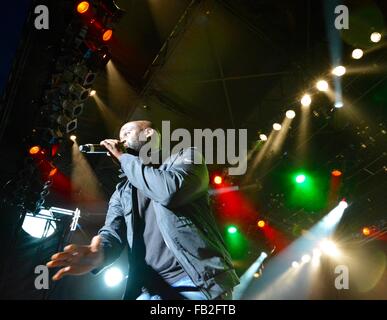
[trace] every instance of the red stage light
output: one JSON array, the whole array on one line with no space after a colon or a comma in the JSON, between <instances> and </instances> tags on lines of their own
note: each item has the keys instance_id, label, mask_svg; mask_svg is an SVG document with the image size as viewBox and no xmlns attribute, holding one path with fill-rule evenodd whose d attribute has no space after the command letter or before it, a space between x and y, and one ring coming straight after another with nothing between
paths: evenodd
<instances>
[{"instance_id":1,"label":"red stage light","mask_svg":"<svg viewBox=\"0 0 387 320\"><path fill-rule=\"evenodd\" d=\"M369 236L371 233L371 232L370 228L366 227L365 226L362 230L363 235L365 236Z\"/></svg>"},{"instance_id":2,"label":"red stage light","mask_svg":"<svg viewBox=\"0 0 387 320\"><path fill-rule=\"evenodd\" d=\"M102 40L105 41L109 41L111 39L113 32L111 29L108 29L104 31L102 36Z\"/></svg>"},{"instance_id":3,"label":"red stage light","mask_svg":"<svg viewBox=\"0 0 387 320\"><path fill-rule=\"evenodd\" d=\"M259 220L257 224L259 228L261 228L265 227L266 224L264 220Z\"/></svg>"},{"instance_id":4,"label":"red stage light","mask_svg":"<svg viewBox=\"0 0 387 320\"><path fill-rule=\"evenodd\" d=\"M342 174L342 172L338 170L333 170L332 172L332 176L337 177L341 176Z\"/></svg>"},{"instance_id":5,"label":"red stage light","mask_svg":"<svg viewBox=\"0 0 387 320\"><path fill-rule=\"evenodd\" d=\"M29 149L29 153L32 155L39 153L40 149L41 150L40 146L34 146Z\"/></svg>"},{"instance_id":6,"label":"red stage light","mask_svg":"<svg viewBox=\"0 0 387 320\"><path fill-rule=\"evenodd\" d=\"M49 175L49 177L51 177L55 175L57 173L58 169L54 167L54 168L50 170Z\"/></svg>"},{"instance_id":7,"label":"red stage light","mask_svg":"<svg viewBox=\"0 0 387 320\"><path fill-rule=\"evenodd\" d=\"M80 2L77 6L77 12L81 14L83 14L87 12L90 6L89 2L85 1Z\"/></svg>"},{"instance_id":8,"label":"red stage light","mask_svg":"<svg viewBox=\"0 0 387 320\"><path fill-rule=\"evenodd\" d=\"M221 176L216 175L213 179L213 182L218 185L222 183L223 180Z\"/></svg>"}]
</instances>

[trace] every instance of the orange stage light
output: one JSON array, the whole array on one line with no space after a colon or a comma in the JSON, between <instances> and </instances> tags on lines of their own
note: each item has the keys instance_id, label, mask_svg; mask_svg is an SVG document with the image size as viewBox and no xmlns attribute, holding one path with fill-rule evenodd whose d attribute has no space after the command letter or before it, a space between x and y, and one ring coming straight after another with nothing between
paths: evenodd
<instances>
[{"instance_id":1,"label":"orange stage light","mask_svg":"<svg viewBox=\"0 0 387 320\"><path fill-rule=\"evenodd\" d=\"M266 224L265 221L261 220L259 220L257 224L259 228L263 228Z\"/></svg>"},{"instance_id":2,"label":"orange stage light","mask_svg":"<svg viewBox=\"0 0 387 320\"><path fill-rule=\"evenodd\" d=\"M85 1L80 2L77 6L77 12L81 14L83 14L87 12L90 6L89 2Z\"/></svg>"},{"instance_id":3,"label":"orange stage light","mask_svg":"<svg viewBox=\"0 0 387 320\"><path fill-rule=\"evenodd\" d=\"M39 153L40 149L41 150L40 146L34 146L29 149L29 153L32 155Z\"/></svg>"},{"instance_id":4,"label":"orange stage light","mask_svg":"<svg viewBox=\"0 0 387 320\"><path fill-rule=\"evenodd\" d=\"M341 176L342 174L342 172L338 170L333 170L332 172L332 176L337 177Z\"/></svg>"},{"instance_id":5,"label":"orange stage light","mask_svg":"<svg viewBox=\"0 0 387 320\"><path fill-rule=\"evenodd\" d=\"M111 39L113 32L111 29L108 29L104 31L102 36L102 40L105 41L109 41Z\"/></svg>"},{"instance_id":6,"label":"orange stage light","mask_svg":"<svg viewBox=\"0 0 387 320\"><path fill-rule=\"evenodd\" d=\"M365 236L369 236L371 233L371 232L370 228L366 227L365 226L362 230L363 235Z\"/></svg>"},{"instance_id":7,"label":"orange stage light","mask_svg":"<svg viewBox=\"0 0 387 320\"><path fill-rule=\"evenodd\" d=\"M213 179L213 181L214 183L219 185L220 184L222 183L222 179L223 180L221 176L215 176Z\"/></svg>"}]
</instances>

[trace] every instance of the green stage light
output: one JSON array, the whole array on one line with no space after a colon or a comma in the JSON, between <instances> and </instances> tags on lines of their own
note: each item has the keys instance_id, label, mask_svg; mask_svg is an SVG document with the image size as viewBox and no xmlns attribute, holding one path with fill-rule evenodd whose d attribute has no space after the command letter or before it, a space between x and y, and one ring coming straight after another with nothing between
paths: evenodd
<instances>
[{"instance_id":1,"label":"green stage light","mask_svg":"<svg viewBox=\"0 0 387 320\"><path fill-rule=\"evenodd\" d=\"M306 178L307 177L303 174L300 174L296 176L296 182L300 184L304 182L305 182Z\"/></svg>"},{"instance_id":2,"label":"green stage light","mask_svg":"<svg viewBox=\"0 0 387 320\"><path fill-rule=\"evenodd\" d=\"M230 234L235 234L237 232L237 228L234 226L230 226L227 228L227 232Z\"/></svg>"}]
</instances>

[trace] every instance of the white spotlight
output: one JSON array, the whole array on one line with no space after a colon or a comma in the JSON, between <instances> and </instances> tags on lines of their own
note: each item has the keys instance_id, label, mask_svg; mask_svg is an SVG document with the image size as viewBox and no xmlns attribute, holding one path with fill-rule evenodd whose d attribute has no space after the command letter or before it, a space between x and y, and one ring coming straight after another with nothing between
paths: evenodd
<instances>
[{"instance_id":1,"label":"white spotlight","mask_svg":"<svg viewBox=\"0 0 387 320\"><path fill-rule=\"evenodd\" d=\"M91 90L89 94L90 96L94 96L96 94L96 90Z\"/></svg>"},{"instance_id":2,"label":"white spotlight","mask_svg":"<svg viewBox=\"0 0 387 320\"><path fill-rule=\"evenodd\" d=\"M373 32L370 36L370 38L372 42L376 43L380 41L382 37L381 33L377 32Z\"/></svg>"},{"instance_id":3,"label":"white spotlight","mask_svg":"<svg viewBox=\"0 0 387 320\"><path fill-rule=\"evenodd\" d=\"M75 142L77 138L76 135L71 135L70 137L70 141L71 140Z\"/></svg>"},{"instance_id":4,"label":"white spotlight","mask_svg":"<svg viewBox=\"0 0 387 320\"><path fill-rule=\"evenodd\" d=\"M361 49L354 49L352 52L352 58L354 59L358 59L362 58L363 54L363 50Z\"/></svg>"},{"instance_id":5,"label":"white spotlight","mask_svg":"<svg viewBox=\"0 0 387 320\"><path fill-rule=\"evenodd\" d=\"M344 200L340 201L340 202L338 206L344 210L347 208L348 208L348 203Z\"/></svg>"},{"instance_id":6,"label":"white spotlight","mask_svg":"<svg viewBox=\"0 0 387 320\"><path fill-rule=\"evenodd\" d=\"M316 84L317 89L320 91L327 91L329 88L328 82L324 80L319 80Z\"/></svg>"},{"instance_id":7,"label":"white spotlight","mask_svg":"<svg viewBox=\"0 0 387 320\"><path fill-rule=\"evenodd\" d=\"M296 114L293 110L288 110L286 113L286 117L289 119L291 119L295 118Z\"/></svg>"},{"instance_id":8,"label":"white spotlight","mask_svg":"<svg viewBox=\"0 0 387 320\"><path fill-rule=\"evenodd\" d=\"M298 268L299 267L299 263L297 261L293 261L292 263L292 267L294 268Z\"/></svg>"},{"instance_id":9,"label":"white spotlight","mask_svg":"<svg viewBox=\"0 0 387 320\"><path fill-rule=\"evenodd\" d=\"M332 74L341 77L339 76L343 76L346 72L346 68L343 66L339 66L335 67L332 71Z\"/></svg>"},{"instance_id":10,"label":"white spotlight","mask_svg":"<svg viewBox=\"0 0 387 320\"><path fill-rule=\"evenodd\" d=\"M301 102L302 106L306 106L304 107L310 106L311 102L312 102L311 97L309 94L306 94L302 97Z\"/></svg>"},{"instance_id":11,"label":"white spotlight","mask_svg":"<svg viewBox=\"0 0 387 320\"><path fill-rule=\"evenodd\" d=\"M310 255L306 254L304 255L303 255L301 259L303 261L301 262L308 263L311 259Z\"/></svg>"},{"instance_id":12,"label":"white spotlight","mask_svg":"<svg viewBox=\"0 0 387 320\"><path fill-rule=\"evenodd\" d=\"M318 266L320 263L321 251L318 249L317 248L313 249L313 251L312 262L311 262L313 266Z\"/></svg>"},{"instance_id":13,"label":"white spotlight","mask_svg":"<svg viewBox=\"0 0 387 320\"><path fill-rule=\"evenodd\" d=\"M334 208L324 217L322 221L325 227L331 228L337 225L340 221L343 215L345 210L348 206L348 204L344 201L342 201Z\"/></svg>"},{"instance_id":14,"label":"white spotlight","mask_svg":"<svg viewBox=\"0 0 387 320\"><path fill-rule=\"evenodd\" d=\"M334 106L336 107L334 108L342 108L344 105L342 101L339 101L335 102Z\"/></svg>"},{"instance_id":15,"label":"white spotlight","mask_svg":"<svg viewBox=\"0 0 387 320\"><path fill-rule=\"evenodd\" d=\"M117 267L113 267L106 270L104 277L105 282L108 287L112 287L117 285L124 279L122 271L118 268Z\"/></svg>"},{"instance_id":16,"label":"white spotlight","mask_svg":"<svg viewBox=\"0 0 387 320\"><path fill-rule=\"evenodd\" d=\"M267 141L268 138L267 137L265 134L260 134L259 136L260 140L265 141Z\"/></svg>"},{"instance_id":17,"label":"white spotlight","mask_svg":"<svg viewBox=\"0 0 387 320\"><path fill-rule=\"evenodd\" d=\"M56 228L56 223L52 219L52 214L50 210L42 209L35 216L29 213L25 217L22 225L22 229L33 237L38 238L45 238L51 236L55 232Z\"/></svg>"},{"instance_id":18,"label":"white spotlight","mask_svg":"<svg viewBox=\"0 0 387 320\"><path fill-rule=\"evenodd\" d=\"M323 252L328 255L334 257L336 257L340 255L340 253L337 247L333 241L326 239L325 239L320 243L320 247Z\"/></svg>"},{"instance_id":19,"label":"white spotlight","mask_svg":"<svg viewBox=\"0 0 387 320\"><path fill-rule=\"evenodd\" d=\"M280 125L282 124L276 123L273 124L273 129L277 131L281 130L282 126Z\"/></svg>"},{"instance_id":20,"label":"white spotlight","mask_svg":"<svg viewBox=\"0 0 387 320\"><path fill-rule=\"evenodd\" d=\"M321 252L318 248L314 248L313 251L313 257L320 257L322 253Z\"/></svg>"}]
</instances>

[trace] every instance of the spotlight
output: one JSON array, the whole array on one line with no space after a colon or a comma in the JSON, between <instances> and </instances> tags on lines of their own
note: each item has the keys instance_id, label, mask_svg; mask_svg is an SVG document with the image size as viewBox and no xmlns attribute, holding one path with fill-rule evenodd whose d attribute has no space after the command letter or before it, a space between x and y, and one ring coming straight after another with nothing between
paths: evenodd
<instances>
[{"instance_id":1,"label":"spotlight","mask_svg":"<svg viewBox=\"0 0 387 320\"><path fill-rule=\"evenodd\" d=\"M280 125L282 124L276 123L273 124L273 128L276 132L277 131L281 130L282 126Z\"/></svg>"},{"instance_id":2,"label":"spotlight","mask_svg":"<svg viewBox=\"0 0 387 320\"><path fill-rule=\"evenodd\" d=\"M29 153L32 155L34 155L40 152L41 148L40 146L33 146L29 149Z\"/></svg>"},{"instance_id":3,"label":"spotlight","mask_svg":"<svg viewBox=\"0 0 387 320\"><path fill-rule=\"evenodd\" d=\"M328 82L324 80L320 80L316 83L316 87L319 91L323 91L324 92L328 90L329 88Z\"/></svg>"},{"instance_id":4,"label":"spotlight","mask_svg":"<svg viewBox=\"0 0 387 320\"><path fill-rule=\"evenodd\" d=\"M308 263L311 259L310 255L306 254L304 255L303 255L301 259L303 261L301 262Z\"/></svg>"},{"instance_id":5,"label":"spotlight","mask_svg":"<svg viewBox=\"0 0 387 320\"><path fill-rule=\"evenodd\" d=\"M70 141L71 140L75 142L77 138L77 136L75 135L71 135L70 137Z\"/></svg>"},{"instance_id":6,"label":"spotlight","mask_svg":"<svg viewBox=\"0 0 387 320\"><path fill-rule=\"evenodd\" d=\"M71 100L65 100L62 105L63 108L66 115L67 116L71 118L74 118L79 116L83 111L84 106L83 103L78 103L77 101Z\"/></svg>"},{"instance_id":7,"label":"spotlight","mask_svg":"<svg viewBox=\"0 0 387 320\"><path fill-rule=\"evenodd\" d=\"M106 42L110 40L112 36L113 32L111 29L107 29L103 31L102 36L102 40Z\"/></svg>"},{"instance_id":8,"label":"spotlight","mask_svg":"<svg viewBox=\"0 0 387 320\"><path fill-rule=\"evenodd\" d=\"M286 117L289 119L291 119L295 118L296 114L293 110L288 110L286 113Z\"/></svg>"},{"instance_id":9,"label":"spotlight","mask_svg":"<svg viewBox=\"0 0 387 320\"><path fill-rule=\"evenodd\" d=\"M265 227L266 224L264 220L259 220L257 224L259 228L261 228Z\"/></svg>"},{"instance_id":10,"label":"spotlight","mask_svg":"<svg viewBox=\"0 0 387 320\"><path fill-rule=\"evenodd\" d=\"M292 267L294 268L298 268L299 267L299 263L297 261L293 261L292 263Z\"/></svg>"},{"instance_id":11,"label":"spotlight","mask_svg":"<svg viewBox=\"0 0 387 320\"><path fill-rule=\"evenodd\" d=\"M254 274L254 278L258 278L260 276L258 272L255 272Z\"/></svg>"},{"instance_id":12,"label":"spotlight","mask_svg":"<svg viewBox=\"0 0 387 320\"><path fill-rule=\"evenodd\" d=\"M65 115L59 115L56 120L59 125L66 130L66 133L68 133L76 129L77 127L77 118L72 119L68 117Z\"/></svg>"},{"instance_id":13,"label":"spotlight","mask_svg":"<svg viewBox=\"0 0 387 320\"><path fill-rule=\"evenodd\" d=\"M314 250L313 248L312 264L314 266L318 266L320 263L321 251L319 249L315 248Z\"/></svg>"},{"instance_id":14,"label":"spotlight","mask_svg":"<svg viewBox=\"0 0 387 320\"><path fill-rule=\"evenodd\" d=\"M340 255L340 253L337 247L332 240L325 239L320 243L320 247L323 252L329 256L336 257Z\"/></svg>"},{"instance_id":15,"label":"spotlight","mask_svg":"<svg viewBox=\"0 0 387 320\"><path fill-rule=\"evenodd\" d=\"M340 201L339 205L337 206L343 210L346 210L344 209L348 208L348 204L345 200L341 200L343 201Z\"/></svg>"},{"instance_id":16,"label":"spotlight","mask_svg":"<svg viewBox=\"0 0 387 320\"><path fill-rule=\"evenodd\" d=\"M213 178L213 182L218 185L220 185L223 181L222 177L218 175L217 175Z\"/></svg>"},{"instance_id":17,"label":"spotlight","mask_svg":"<svg viewBox=\"0 0 387 320\"><path fill-rule=\"evenodd\" d=\"M332 174L332 176L336 177L340 177L342 174L342 172L338 170L333 170L331 174Z\"/></svg>"},{"instance_id":18,"label":"spotlight","mask_svg":"<svg viewBox=\"0 0 387 320\"><path fill-rule=\"evenodd\" d=\"M363 50L361 49L354 49L352 52L352 58L354 59L358 59L362 58L363 54Z\"/></svg>"},{"instance_id":19,"label":"spotlight","mask_svg":"<svg viewBox=\"0 0 387 320\"><path fill-rule=\"evenodd\" d=\"M82 1L78 3L77 8L77 12L81 14L82 14L86 13L89 9L90 5L89 2L86 1Z\"/></svg>"},{"instance_id":20,"label":"spotlight","mask_svg":"<svg viewBox=\"0 0 387 320\"><path fill-rule=\"evenodd\" d=\"M48 175L49 177L53 177L57 172L59 170L55 167L53 167L50 171Z\"/></svg>"},{"instance_id":21,"label":"spotlight","mask_svg":"<svg viewBox=\"0 0 387 320\"><path fill-rule=\"evenodd\" d=\"M298 175L297 175L295 180L296 180L297 183L300 184L304 182L305 182L306 178L306 176L302 174Z\"/></svg>"},{"instance_id":22,"label":"spotlight","mask_svg":"<svg viewBox=\"0 0 387 320\"><path fill-rule=\"evenodd\" d=\"M342 108L344 105L342 101L337 101L339 102L335 102L334 106L336 107L334 108Z\"/></svg>"},{"instance_id":23,"label":"spotlight","mask_svg":"<svg viewBox=\"0 0 387 320\"><path fill-rule=\"evenodd\" d=\"M109 287L113 287L117 285L124 279L122 271L118 268L116 267L112 267L107 270L106 271L104 276L105 284Z\"/></svg>"},{"instance_id":24,"label":"spotlight","mask_svg":"<svg viewBox=\"0 0 387 320\"><path fill-rule=\"evenodd\" d=\"M87 99L90 94L90 89L87 89L83 87L79 84L77 83L73 83L75 84L71 84L69 88L70 93L77 99L81 101L83 101Z\"/></svg>"},{"instance_id":25,"label":"spotlight","mask_svg":"<svg viewBox=\"0 0 387 320\"><path fill-rule=\"evenodd\" d=\"M25 216L22 226L22 229L30 235L35 238L45 238L51 236L55 232L56 228L56 224L53 218L51 211L45 209L41 209L37 214L29 213Z\"/></svg>"},{"instance_id":26,"label":"spotlight","mask_svg":"<svg viewBox=\"0 0 387 320\"><path fill-rule=\"evenodd\" d=\"M382 37L381 33L377 32L373 32L370 36L370 40L375 43L379 42L380 41Z\"/></svg>"},{"instance_id":27,"label":"spotlight","mask_svg":"<svg viewBox=\"0 0 387 320\"><path fill-rule=\"evenodd\" d=\"M371 232L370 228L366 227L365 226L362 230L363 235L365 236L369 236L371 233Z\"/></svg>"},{"instance_id":28,"label":"spotlight","mask_svg":"<svg viewBox=\"0 0 387 320\"><path fill-rule=\"evenodd\" d=\"M268 138L267 137L265 134L260 134L259 136L260 140L265 141L267 141Z\"/></svg>"},{"instance_id":29,"label":"spotlight","mask_svg":"<svg viewBox=\"0 0 387 320\"><path fill-rule=\"evenodd\" d=\"M230 226L227 228L227 232L230 234L235 234L237 232L237 228L234 226Z\"/></svg>"},{"instance_id":30,"label":"spotlight","mask_svg":"<svg viewBox=\"0 0 387 320\"><path fill-rule=\"evenodd\" d=\"M89 95L92 96L94 96L96 94L96 90L91 90Z\"/></svg>"},{"instance_id":31,"label":"spotlight","mask_svg":"<svg viewBox=\"0 0 387 320\"><path fill-rule=\"evenodd\" d=\"M306 94L302 97L301 102L302 106L306 106L304 107L310 106L311 102L312 102L311 97L309 94Z\"/></svg>"},{"instance_id":32,"label":"spotlight","mask_svg":"<svg viewBox=\"0 0 387 320\"><path fill-rule=\"evenodd\" d=\"M322 253L321 252L318 248L314 248L316 249L313 249L313 257L320 257Z\"/></svg>"},{"instance_id":33,"label":"spotlight","mask_svg":"<svg viewBox=\"0 0 387 320\"><path fill-rule=\"evenodd\" d=\"M343 66L339 66L335 67L332 71L332 74L339 77L344 75L346 72L346 68Z\"/></svg>"},{"instance_id":34,"label":"spotlight","mask_svg":"<svg viewBox=\"0 0 387 320\"><path fill-rule=\"evenodd\" d=\"M97 69L101 69L107 65L111 58L111 54L109 49L108 46L103 46L95 50L92 50L90 57L86 62L89 68L93 70Z\"/></svg>"},{"instance_id":35,"label":"spotlight","mask_svg":"<svg viewBox=\"0 0 387 320\"><path fill-rule=\"evenodd\" d=\"M84 65L78 65L74 67L73 72L80 80L81 85L84 86L89 86L95 81L97 74L88 70L88 68Z\"/></svg>"}]
</instances>

